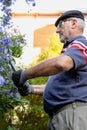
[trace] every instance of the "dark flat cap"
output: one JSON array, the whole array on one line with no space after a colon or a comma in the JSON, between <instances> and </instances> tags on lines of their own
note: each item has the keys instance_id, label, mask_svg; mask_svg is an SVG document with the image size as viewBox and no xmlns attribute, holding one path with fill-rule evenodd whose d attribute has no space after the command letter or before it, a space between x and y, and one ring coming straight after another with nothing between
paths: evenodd
<instances>
[{"instance_id":1,"label":"dark flat cap","mask_svg":"<svg viewBox=\"0 0 87 130\"><path fill-rule=\"evenodd\" d=\"M84 16L82 12L78 10L71 10L67 11L60 16L55 23L56 28L58 24L61 20L64 20L71 17L74 17L82 19L84 22Z\"/></svg>"}]
</instances>

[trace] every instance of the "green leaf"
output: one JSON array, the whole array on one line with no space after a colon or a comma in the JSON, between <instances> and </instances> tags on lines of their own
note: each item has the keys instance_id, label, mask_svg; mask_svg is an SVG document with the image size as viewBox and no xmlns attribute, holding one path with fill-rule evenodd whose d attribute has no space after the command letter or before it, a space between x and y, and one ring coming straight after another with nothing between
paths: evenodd
<instances>
[{"instance_id":1,"label":"green leaf","mask_svg":"<svg viewBox=\"0 0 87 130\"><path fill-rule=\"evenodd\" d=\"M15 130L10 126L8 126L7 130Z\"/></svg>"}]
</instances>

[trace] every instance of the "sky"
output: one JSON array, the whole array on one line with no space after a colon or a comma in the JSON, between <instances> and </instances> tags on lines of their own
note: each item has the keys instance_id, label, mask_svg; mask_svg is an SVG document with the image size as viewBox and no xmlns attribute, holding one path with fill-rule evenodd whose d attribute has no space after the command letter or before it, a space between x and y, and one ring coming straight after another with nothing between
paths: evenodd
<instances>
[{"instance_id":1,"label":"sky","mask_svg":"<svg viewBox=\"0 0 87 130\"><path fill-rule=\"evenodd\" d=\"M64 11L72 9L78 9L82 11L86 12L87 10L86 0L35 0L36 4L37 5L32 8L31 5L27 5L25 1L26 0L16 0L15 6L14 4L12 7L13 12L29 12L27 11L36 12L48 12L46 13L51 12L53 12Z\"/></svg>"}]
</instances>

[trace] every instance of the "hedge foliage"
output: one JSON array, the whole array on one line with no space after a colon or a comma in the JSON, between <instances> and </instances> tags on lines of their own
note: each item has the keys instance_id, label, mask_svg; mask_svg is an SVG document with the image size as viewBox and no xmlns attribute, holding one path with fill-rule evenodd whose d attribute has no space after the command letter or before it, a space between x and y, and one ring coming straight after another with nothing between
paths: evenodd
<instances>
[{"instance_id":1,"label":"hedge foliage","mask_svg":"<svg viewBox=\"0 0 87 130\"><path fill-rule=\"evenodd\" d=\"M13 114L12 112L13 116L13 119L11 121L12 125L12 129L9 126L8 130L44 130L48 130L47 124L48 125L49 116L44 112L43 105L43 97L38 95L29 95L23 98L26 100L26 98L29 102L30 103L25 103L25 105L21 106L16 105ZM62 43L60 43L58 35L54 34L51 36L50 36L48 40L49 40L49 45L45 50L41 52L33 62L33 63L28 66L29 67L33 66L44 60L52 57L59 56L62 48L63 47ZM37 77L39 78L30 79L29 82L31 84L45 84L47 82L48 78L49 77ZM8 124L1 123L3 124L1 129L0 130L6 130L6 127L4 127ZM23 69L23 67L26 68L23 66L21 67L19 67ZM3 122L1 119L0 122Z\"/></svg>"},{"instance_id":2,"label":"hedge foliage","mask_svg":"<svg viewBox=\"0 0 87 130\"><path fill-rule=\"evenodd\" d=\"M27 115L24 115L24 119L22 115L21 116L22 123L20 127L20 130L48 130L47 124L48 125L49 116L44 112L43 107L43 98L42 96L34 95L29 95L26 97L30 102L30 103L28 107L28 111ZM40 53L36 59L37 60L34 60L32 64L28 66L33 66L44 60L52 57L59 56L61 52L63 45L59 40L59 36L55 34L51 35L53 36L50 36L48 40L49 40L49 45L45 50ZM45 84L47 82L48 78L49 77L41 77L37 78L31 79L29 81L30 84Z\"/></svg>"}]
</instances>

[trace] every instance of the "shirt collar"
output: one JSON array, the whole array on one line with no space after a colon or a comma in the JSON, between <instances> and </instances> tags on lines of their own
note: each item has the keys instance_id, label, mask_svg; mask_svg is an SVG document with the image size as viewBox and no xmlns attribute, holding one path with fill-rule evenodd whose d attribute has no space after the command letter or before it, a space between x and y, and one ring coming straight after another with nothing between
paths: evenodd
<instances>
[{"instance_id":1,"label":"shirt collar","mask_svg":"<svg viewBox=\"0 0 87 130\"><path fill-rule=\"evenodd\" d=\"M63 48L66 48L69 44L78 39L84 39L86 37L82 36L77 36L75 37L70 39L65 43Z\"/></svg>"}]
</instances>

